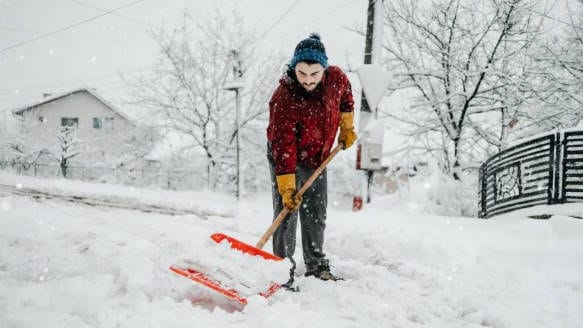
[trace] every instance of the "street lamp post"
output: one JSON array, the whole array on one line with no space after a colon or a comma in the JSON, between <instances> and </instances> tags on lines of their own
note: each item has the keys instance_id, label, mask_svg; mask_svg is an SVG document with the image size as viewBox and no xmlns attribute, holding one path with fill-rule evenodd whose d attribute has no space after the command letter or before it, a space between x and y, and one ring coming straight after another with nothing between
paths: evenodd
<instances>
[{"instance_id":1,"label":"street lamp post","mask_svg":"<svg viewBox=\"0 0 583 328\"><path fill-rule=\"evenodd\" d=\"M239 202L242 191L242 181L240 163L240 92L240 88L235 89L236 111L236 117L235 121L236 125L236 168L237 184L236 197Z\"/></svg>"},{"instance_id":2,"label":"street lamp post","mask_svg":"<svg viewBox=\"0 0 583 328\"><path fill-rule=\"evenodd\" d=\"M235 119L236 137L236 197L238 202L243 191L243 180L241 176L240 161L240 91L244 86L242 66L242 63L240 59L238 50L232 50L230 55L233 61L233 71L235 79L224 86L224 90L235 91L236 111Z\"/></svg>"},{"instance_id":3,"label":"street lamp post","mask_svg":"<svg viewBox=\"0 0 583 328\"><path fill-rule=\"evenodd\" d=\"M235 101L236 105L235 112L236 110L235 117L236 141L236 197L238 202L242 193L243 188L240 165L240 91L244 86L243 80L237 80L232 82L225 85L224 90L235 91Z\"/></svg>"}]
</instances>

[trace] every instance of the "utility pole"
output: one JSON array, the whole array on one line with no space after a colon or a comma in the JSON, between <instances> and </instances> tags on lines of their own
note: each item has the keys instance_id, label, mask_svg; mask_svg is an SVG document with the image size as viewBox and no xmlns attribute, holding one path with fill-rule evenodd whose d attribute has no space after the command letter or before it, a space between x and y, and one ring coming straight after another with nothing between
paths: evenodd
<instances>
[{"instance_id":1,"label":"utility pole","mask_svg":"<svg viewBox=\"0 0 583 328\"><path fill-rule=\"evenodd\" d=\"M365 39L365 43L364 64L369 64L378 63L380 56L382 40L381 36L382 26L382 0L369 0L367 11L367 25ZM359 121L359 131L362 133L373 116L377 117L376 108L371 109L368 103L363 89L361 96L361 107ZM368 169L364 170L366 177L366 202L370 203L371 198L370 191L373 179L373 170ZM358 141L357 148L357 159L356 168L360 170L360 155L362 152L363 143ZM362 206L362 197L355 197L353 204L353 210L359 210ZM373 115L373 110L375 111Z\"/></svg>"},{"instance_id":2,"label":"utility pole","mask_svg":"<svg viewBox=\"0 0 583 328\"><path fill-rule=\"evenodd\" d=\"M369 0L367 12L367 26L365 40L364 64L378 64L382 47L383 5L382 7L383 0ZM361 104L361 110L359 128L362 130L373 115L376 117L376 108L371 109L367 101L364 91L362 91Z\"/></svg>"},{"instance_id":3,"label":"utility pole","mask_svg":"<svg viewBox=\"0 0 583 328\"><path fill-rule=\"evenodd\" d=\"M369 0L367 12L367 26L366 30L365 43L364 64L371 64L372 62L374 21L375 17L375 2L378 0ZM366 125L371 116L372 112L368 105L364 91L362 91L361 98L361 110L360 115L359 130L362 130Z\"/></svg>"}]
</instances>

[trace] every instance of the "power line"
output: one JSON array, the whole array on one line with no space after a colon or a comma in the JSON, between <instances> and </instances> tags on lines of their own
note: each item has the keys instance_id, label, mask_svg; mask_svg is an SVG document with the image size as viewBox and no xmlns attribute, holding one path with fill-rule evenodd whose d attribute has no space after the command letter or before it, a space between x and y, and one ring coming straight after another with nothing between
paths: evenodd
<instances>
[{"instance_id":1,"label":"power line","mask_svg":"<svg viewBox=\"0 0 583 328\"><path fill-rule=\"evenodd\" d=\"M276 20L274 22L262 35L266 35L286 17L293 9L299 2L301 0L295 0L295 2ZM71 2L87 7L105 12L107 12L107 10L76 0L64 0ZM117 14L113 14L113 15L121 18L135 21L141 24L147 25L153 28L157 28L156 27L148 23L129 17ZM42 87L37 87L34 89L42 89L63 87L63 86L72 84L75 82L71 81L70 83L67 82L57 85ZM108 79L108 76L112 76L111 78L118 77L115 75L105 75L107 76L91 79L79 83L86 83L91 81L95 81L103 79ZM6 28L8 29L24 31L29 32L33 32L25 30L12 28ZM140 68L136 69L130 71L140 70ZM113 84L120 83L119 82L113 82ZM129 70L125 73L130 72ZM28 88L33 88L32 86Z\"/></svg>"},{"instance_id":2,"label":"power line","mask_svg":"<svg viewBox=\"0 0 583 328\"><path fill-rule=\"evenodd\" d=\"M356 2L358 0L351 0L347 2L346 2L335 8L301 25L299 25L287 31L276 36L276 37L265 39L263 41L257 42L260 43L274 39L278 39L301 27L312 23L328 16Z\"/></svg>"},{"instance_id":3,"label":"power line","mask_svg":"<svg viewBox=\"0 0 583 328\"><path fill-rule=\"evenodd\" d=\"M14 48L33 42L64 31L83 24L94 20L134 5L145 0L137 0L130 3L112 10L103 13L78 22L45 34L35 37L31 39L20 42L7 47L0 50L0 54Z\"/></svg>"},{"instance_id":4,"label":"power line","mask_svg":"<svg viewBox=\"0 0 583 328\"><path fill-rule=\"evenodd\" d=\"M263 33L262 33L261 37L265 37L273 28L283 21L283 20L292 10L299 2L299 0L297 0L277 19L276 19L274 23Z\"/></svg>"},{"instance_id":5,"label":"power line","mask_svg":"<svg viewBox=\"0 0 583 328\"><path fill-rule=\"evenodd\" d=\"M338 11L356 2L358 0L351 0L328 12L322 15L317 17L305 24L309 24L321 19Z\"/></svg>"},{"instance_id":6,"label":"power line","mask_svg":"<svg viewBox=\"0 0 583 328\"><path fill-rule=\"evenodd\" d=\"M106 80L115 78L118 74L111 74L100 77L80 80L71 80L60 83L57 85L47 85L35 87L31 86L24 86L21 88L16 88L4 89L6 91L14 91L15 89L19 89L21 96L35 92L33 89L37 90L62 88L66 86L85 84L89 84L114 85L121 82L117 81L94 83L100 80ZM118 8L103 13L78 23L65 27L53 32L43 34L42 36L25 42L31 42L38 39L61 32L89 21L107 15L142 1L144 0L139 0ZM298 4L300 0L295 0L262 35L266 35L272 31ZM303 25L312 23L336 12L356 2L356 0L351 0L311 20ZM64 0L101 10L105 10L88 5L76 0ZM2 52L19 45L14 45L10 47L0 50ZM130 71L136 71L140 68L122 72L127 75ZM258 43L260 43L266 40L264 39ZM26 89L31 91L22 91Z\"/></svg>"},{"instance_id":7,"label":"power line","mask_svg":"<svg viewBox=\"0 0 583 328\"><path fill-rule=\"evenodd\" d=\"M110 42L128 44L144 46L148 44L121 40L109 39L75 35L65 34L61 33L55 36L60 37L65 37L70 38L83 39L97 41ZM24 29L13 27L0 26L0 29L9 31L22 32L37 34L41 34L42 32L35 31Z\"/></svg>"},{"instance_id":8,"label":"power line","mask_svg":"<svg viewBox=\"0 0 583 328\"><path fill-rule=\"evenodd\" d=\"M74 85L88 84L103 80L108 80L118 78L120 74L130 76L141 74L148 74L148 72L143 72L144 68L145 69L151 68L153 66L145 66L136 68L105 75L97 76L87 79L76 79L64 81L58 84L47 85L27 86L19 88L8 88L0 89L0 94L4 93L6 95L13 94L14 90L19 90L19 94L35 93L39 90L54 89Z\"/></svg>"},{"instance_id":9,"label":"power line","mask_svg":"<svg viewBox=\"0 0 583 328\"><path fill-rule=\"evenodd\" d=\"M561 23L575 29L583 30L583 27L577 26L572 23L568 23L559 19L555 17L550 16L544 13L541 13L531 9L527 9L531 12L542 17Z\"/></svg>"},{"instance_id":10,"label":"power line","mask_svg":"<svg viewBox=\"0 0 583 328\"><path fill-rule=\"evenodd\" d=\"M156 26L152 25L148 22L142 20L127 16L114 13L111 13L115 16L131 22L137 23L143 25L156 29L157 28ZM75 0L64 0L66 1L74 3L79 5L85 7L98 10L104 12L108 12L107 10L81 1Z\"/></svg>"}]
</instances>

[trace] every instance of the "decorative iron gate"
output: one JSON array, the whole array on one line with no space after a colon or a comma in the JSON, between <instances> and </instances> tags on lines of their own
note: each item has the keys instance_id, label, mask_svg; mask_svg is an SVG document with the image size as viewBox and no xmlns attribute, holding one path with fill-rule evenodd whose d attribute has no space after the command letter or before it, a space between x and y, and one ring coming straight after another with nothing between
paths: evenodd
<instances>
[{"instance_id":1,"label":"decorative iron gate","mask_svg":"<svg viewBox=\"0 0 583 328\"><path fill-rule=\"evenodd\" d=\"M561 179L562 185L560 199L560 203L573 202L583 202L583 131L570 131L564 133L563 148L562 174Z\"/></svg>"},{"instance_id":2,"label":"decorative iron gate","mask_svg":"<svg viewBox=\"0 0 583 328\"><path fill-rule=\"evenodd\" d=\"M485 218L515 210L536 205L572 202L583 202L583 130L570 130L544 135L513 146L491 157L480 166L480 206L479 217Z\"/></svg>"}]
</instances>

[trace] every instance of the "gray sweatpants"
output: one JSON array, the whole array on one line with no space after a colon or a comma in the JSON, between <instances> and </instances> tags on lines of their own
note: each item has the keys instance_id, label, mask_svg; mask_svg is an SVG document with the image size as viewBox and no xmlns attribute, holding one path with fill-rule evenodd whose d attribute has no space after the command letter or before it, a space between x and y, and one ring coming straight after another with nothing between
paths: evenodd
<instances>
[{"instance_id":1,"label":"gray sweatpants","mask_svg":"<svg viewBox=\"0 0 583 328\"><path fill-rule=\"evenodd\" d=\"M299 214L301 226L303 256L306 267L309 270L321 264L327 264L328 262L323 251L324 236L324 232L326 225L327 191L327 178L325 169L304 194L302 203L298 211L288 214L282 223L275 232L273 236L273 251L276 256L290 258L293 264L293 256L295 251L297 220ZM274 220L283 208L282 200L278 190L276 179L274 161L268 144L267 156L270 166L272 188ZM296 172L296 190L300 189L302 185L306 182L315 170L298 165Z\"/></svg>"}]
</instances>

